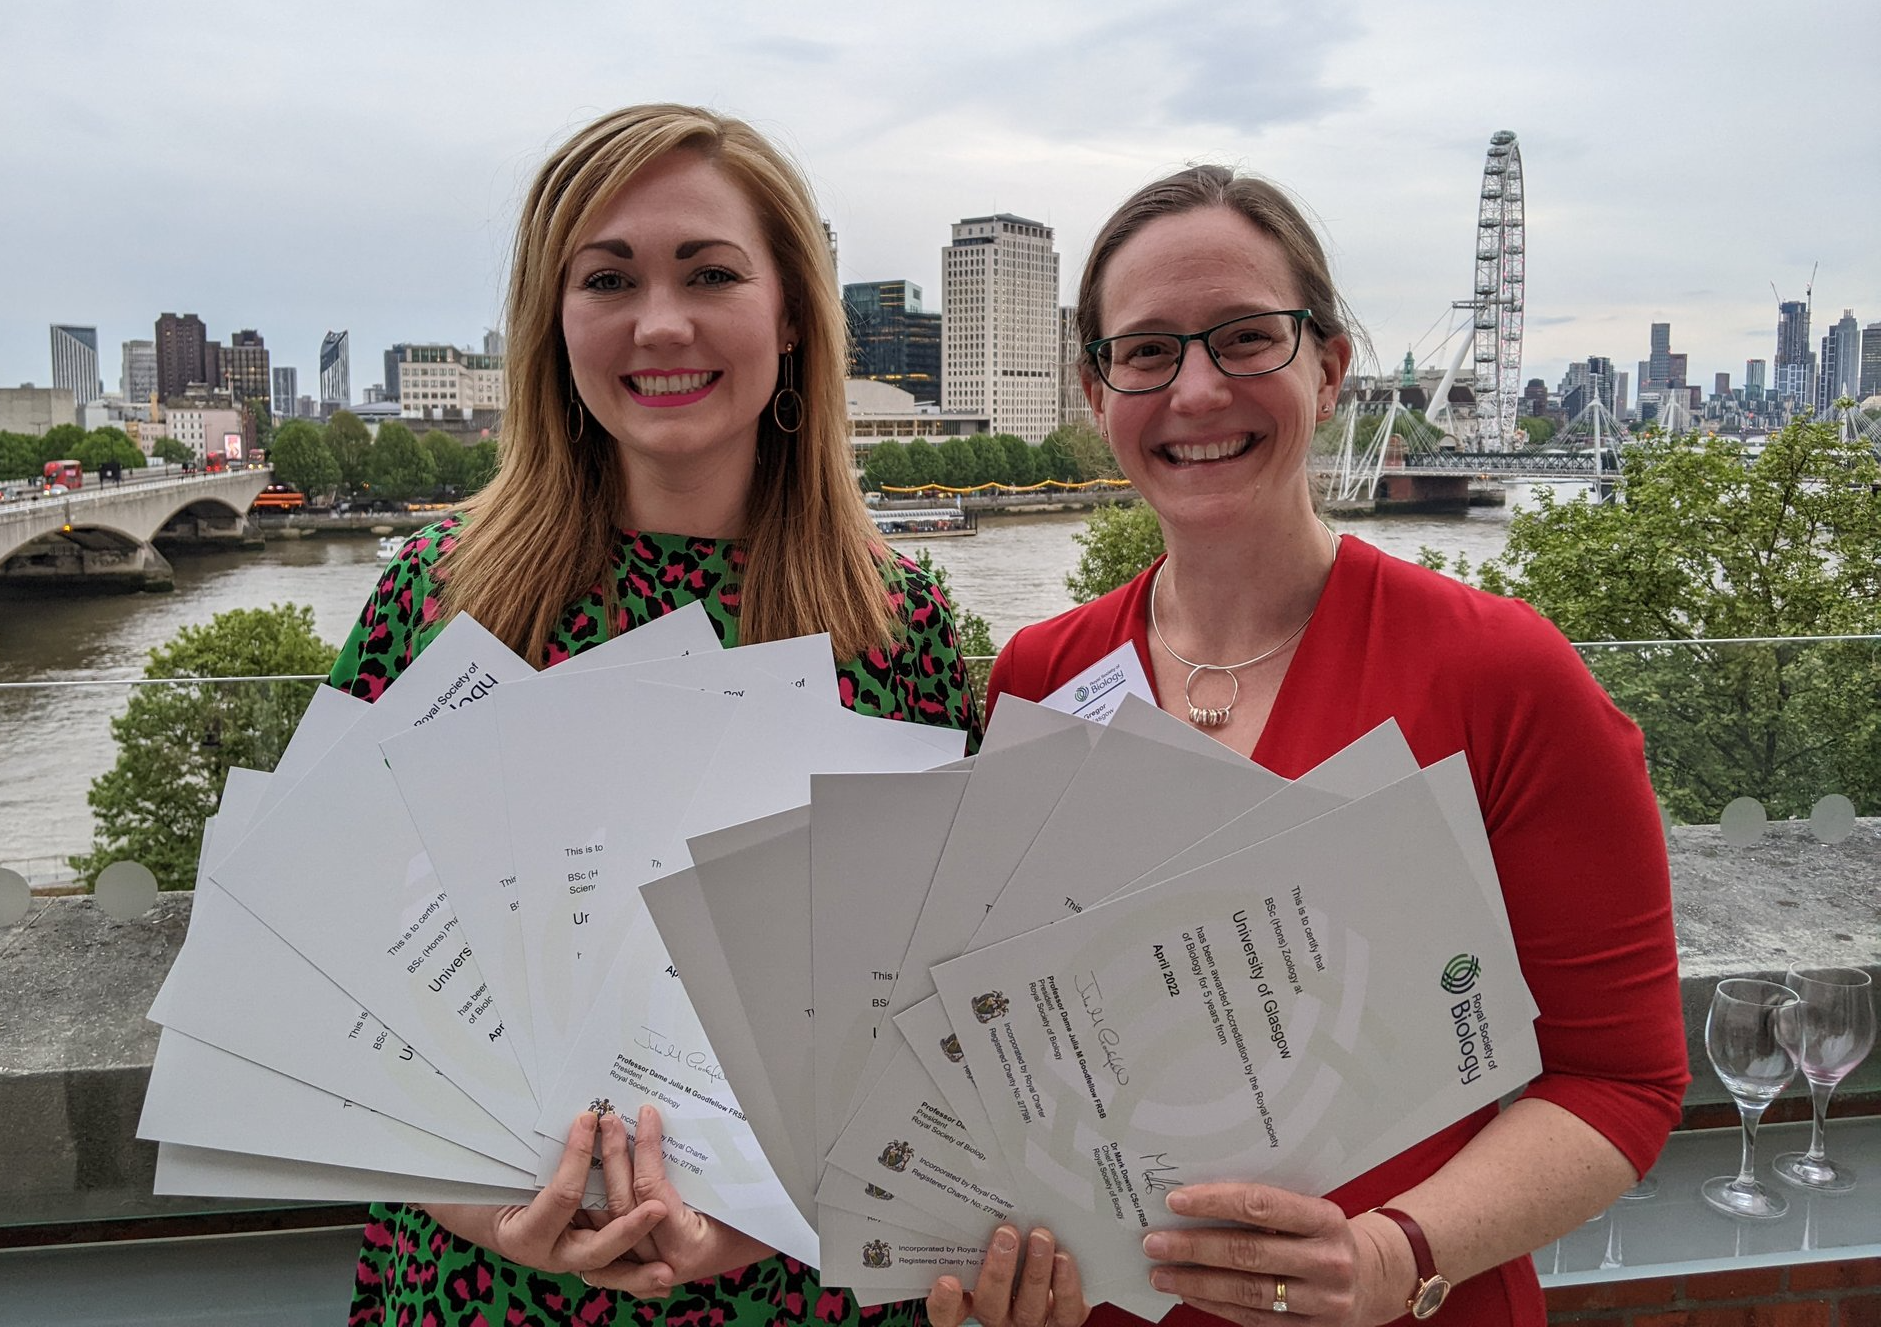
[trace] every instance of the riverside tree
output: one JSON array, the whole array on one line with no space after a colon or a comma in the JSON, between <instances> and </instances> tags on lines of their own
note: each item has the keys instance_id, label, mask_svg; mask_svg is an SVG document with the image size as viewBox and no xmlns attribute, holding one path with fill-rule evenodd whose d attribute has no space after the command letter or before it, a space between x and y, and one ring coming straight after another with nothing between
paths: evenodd
<instances>
[{"instance_id":1,"label":"riverside tree","mask_svg":"<svg viewBox=\"0 0 1881 1327\"><path fill-rule=\"evenodd\" d=\"M93 781L87 798L97 824L91 853L71 858L72 867L88 882L115 860L137 860L151 870L164 890L193 888L204 820L214 812L230 767L272 770L318 683L310 681L187 682L134 687L125 712L110 724L119 752L114 767ZM315 634L311 608L290 604L218 613L207 625L187 626L150 654L144 677L196 679L326 673L337 652Z\"/></svg>"},{"instance_id":2,"label":"riverside tree","mask_svg":"<svg viewBox=\"0 0 1881 1327\"><path fill-rule=\"evenodd\" d=\"M276 433L269 458L277 479L310 496L329 496L342 482L341 468L318 427L309 421L296 419L283 424Z\"/></svg>"},{"instance_id":3,"label":"riverside tree","mask_svg":"<svg viewBox=\"0 0 1881 1327\"><path fill-rule=\"evenodd\" d=\"M1617 501L1558 501L1542 489L1536 509L1514 515L1505 551L1476 570L1481 587L1525 599L1576 642L1645 641L1674 643L1584 650L1594 675L1643 729L1654 783L1669 814L1682 821L1715 822L1724 806L1740 794L1760 798L1771 817L1805 816L1824 793L1846 794L1863 814L1881 814L1881 648L1869 641L1804 641L1795 638L1881 634L1881 467L1865 442L1843 442L1836 426L1804 419L1775 434L1752 462L1727 438L1648 436L1622 452ZM1426 550L1424 562L1442 569L1446 560Z\"/></svg>"},{"instance_id":4,"label":"riverside tree","mask_svg":"<svg viewBox=\"0 0 1881 1327\"><path fill-rule=\"evenodd\" d=\"M1147 568L1164 550L1164 535L1154 512L1145 502L1126 505L1107 505L1092 510L1084 530L1073 536L1082 549L1077 566L1065 583L1077 603L1087 603L1123 585Z\"/></svg>"}]
</instances>

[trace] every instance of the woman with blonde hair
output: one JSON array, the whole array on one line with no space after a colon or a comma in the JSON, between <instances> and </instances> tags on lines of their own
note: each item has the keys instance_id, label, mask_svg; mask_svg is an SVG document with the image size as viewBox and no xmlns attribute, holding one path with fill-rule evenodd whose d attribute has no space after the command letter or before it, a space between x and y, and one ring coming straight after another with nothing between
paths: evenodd
<instances>
[{"instance_id":1,"label":"woman with blonde hair","mask_svg":"<svg viewBox=\"0 0 1881 1327\"><path fill-rule=\"evenodd\" d=\"M889 552L873 529L853 475L844 405L845 324L824 231L809 188L787 159L746 124L696 108L662 105L627 108L594 121L550 156L527 194L509 284L507 398L496 478L461 511L410 538L383 576L334 666L330 684L372 701L454 613L469 613L517 652L544 667L695 600L702 603L726 646L828 631L844 704L870 715L973 729L977 720L948 605L920 569ZM559 1174L533 1203L515 1208L375 1206L358 1269L353 1323L495 1324L638 1320L905 1322L912 1304L860 1311L845 1293L821 1289L813 1271L682 1205L651 1162L634 1174L621 1121L577 1120ZM598 1135L611 1199L605 1214L584 1214L576 1205ZM647 1110L638 1125L658 1136L658 1113ZM653 1301L623 1308L616 1292Z\"/></svg>"}]
</instances>

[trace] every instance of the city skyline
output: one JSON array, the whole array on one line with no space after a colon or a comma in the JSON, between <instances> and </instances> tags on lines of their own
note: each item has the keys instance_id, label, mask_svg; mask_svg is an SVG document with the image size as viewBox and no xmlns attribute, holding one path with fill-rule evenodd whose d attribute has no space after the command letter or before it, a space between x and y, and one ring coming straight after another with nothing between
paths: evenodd
<instances>
[{"instance_id":1,"label":"city skyline","mask_svg":"<svg viewBox=\"0 0 1881 1327\"><path fill-rule=\"evenodd\" d=\"M1052 226L1061 258L1059 302L1070 303L1093 230L1130 189L1193 158L1245 164L1292 187L1322 219L1340 282L1387 368L1411 348L1420 364L1435 363L1452 301L1467 297L1478 182L1490 133L1517 132L1528 172L1528 314L1523 376L1558 382L1568 363L1602 355L1627 366L1648 355L1650 324L1670 321L1696 382L1776 354L1777 299L1799 300L1817 261L1812 342L1848 307L1863 327L1881 318L1881 259L1871 241L1881 127L1856 115L1838 136L1798 136L1744 88L1769 85L1780 58L1743 34L1763 16L1746 5L1665 5L1642 27L1637 10L1595 3L1575 25L1637 32L1589 61L1549 7L1521 4L1499 10L1508 60L1476 64L1476 8L1445 0L1408 14L1371 2L1268 14L1177 4L1145 28L1126 12L1046 3L1020 18L976 4L885 27L877 10L836 4L813 35L780 12L742 5L721 25L552 4L526 16L481 1L394 15L339 6L313 24L269 10L223 29L183 32L153 11L72 4L0 17L0 39L41 54L0 92L15 121L43 127L0 143L0 162L29 201L0 218L0 237L17 260L0 326L0 384L49 383L48 327L97 327L100 361L111 365L167 311L198 313L214 339L256 328L276 363L316 382L322 334L348 329L360 401L385 350L401 342L471 345L501 322L502 280L515 208L542 153L590 116L627 100L673 97L746 116L803 160L840 244L842 282L906 281L941 292L941 251L957 218L1010 211ZM1881 17L1864 11L1785 18L1785 48L1809 53L1798 76L1818 98L1856 95ZM860 75L899 58L910 77L885 81Z\"/></svg>"}]
</instances>

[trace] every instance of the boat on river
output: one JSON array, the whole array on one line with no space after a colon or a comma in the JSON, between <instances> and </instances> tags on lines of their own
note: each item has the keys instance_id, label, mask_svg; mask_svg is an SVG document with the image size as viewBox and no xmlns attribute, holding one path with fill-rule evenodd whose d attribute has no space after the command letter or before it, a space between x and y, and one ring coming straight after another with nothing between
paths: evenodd
<instances>
[{"instance_id":1,"label":"boat on river","mask_svg":"<svg viewBox=\"0 0 1881 1327\"><path fill-rule=\"evenodd\" d=\"M870 515L879 532L892 538L897 536L927 538L977 535L977 526L971 514L954 506L877 506L871 508Z\"/></svg>"}]
</instances>

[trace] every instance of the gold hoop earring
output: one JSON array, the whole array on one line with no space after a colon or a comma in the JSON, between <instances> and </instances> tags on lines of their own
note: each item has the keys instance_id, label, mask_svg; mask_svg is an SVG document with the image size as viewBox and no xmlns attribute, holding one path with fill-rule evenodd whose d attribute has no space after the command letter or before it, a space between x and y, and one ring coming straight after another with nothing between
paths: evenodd
<instances>
[{"instance_id":1,"label":"gold hoop earring","mask_svg":"<svg viewBox=\"0 0 1881 1327\"><path fill-rule=\"evenodd\" d=\"M568 409L565 413L570 443L579 442L585 434L587 421L584 408L578 398L571 393Z\"/></svg>"},{"instance_id":2,"label":"gold hoop earring","mask_svg":"<svg viewBox=\"0 0 1881 1327\"><path fill-rule=\"evenodd\" d=\"M805 408L803 398L794 385L794 342L785 347L782 357L782 369L783 385L776 393L771 404L771 414L774 424L781 432L794 435L800 430L804 421Z\"/></svg>"}]
</instances>

